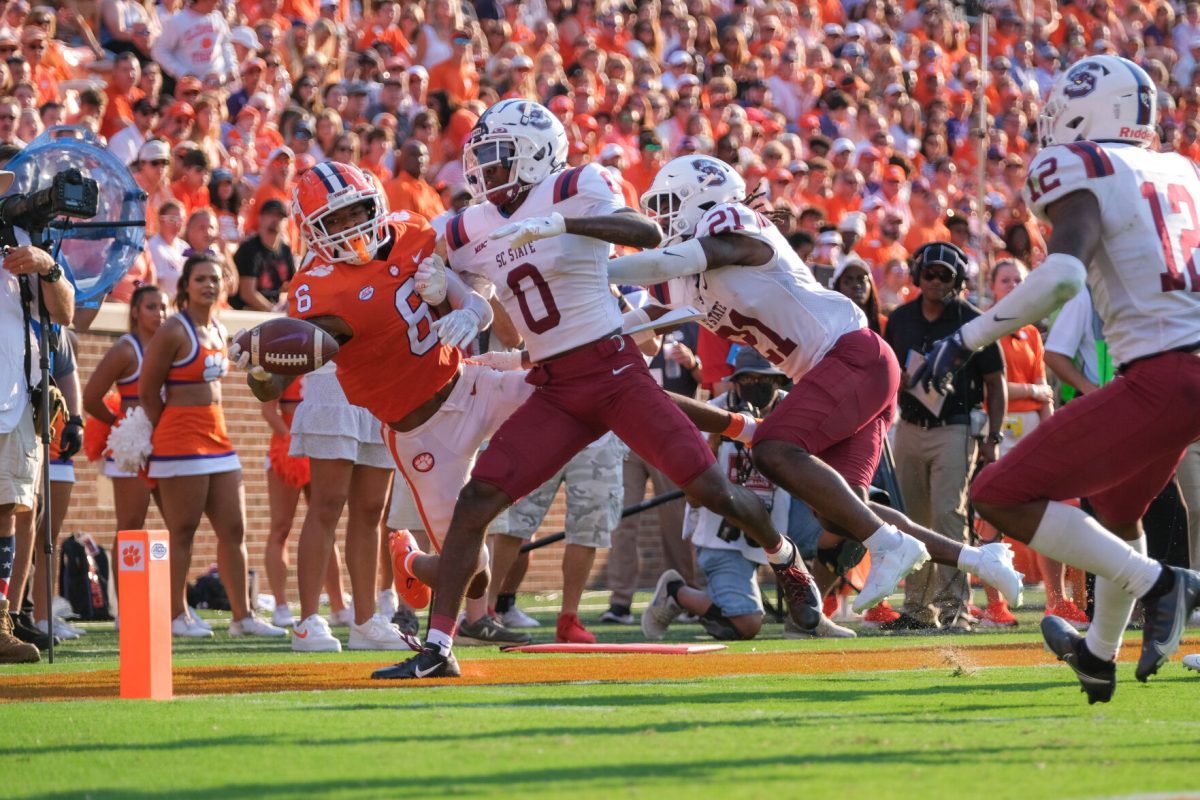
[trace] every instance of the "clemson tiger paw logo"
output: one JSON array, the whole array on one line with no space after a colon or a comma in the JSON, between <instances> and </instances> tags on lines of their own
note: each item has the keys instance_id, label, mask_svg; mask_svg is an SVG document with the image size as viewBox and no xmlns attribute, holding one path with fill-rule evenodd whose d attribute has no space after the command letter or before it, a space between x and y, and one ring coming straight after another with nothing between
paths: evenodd
<instances>
[{"instance_id":1,"label":"clemson tiger paw logo","mask_svg":"<svg viewBox=\"0 0 1200 800\"><path fill-rule=\"evenodd\" d=\"M226 374L228 366L228 359L222 354L214 353L206 356L204 360L204 367L202 375L203 379L210 382L217 380Z\"/></svg>"},{"instance_id":2,"label":"clemson tiger paw logo","mask_svg":"<svg viewBox=\"0 0 1200 800\"><path fill-rule=\"evenodd\" d=\"M412 463L414 469L421 473L427 473L434 467L435 459L432 453L424 452L414 457Z\"/></svg>"},{"instance_id":3,"label":"clemson tiger paw logo","mask_svg":"<svg viewBox=\"0 0 1200 800\"><path fill-rule=\"evenodd\" d=\"M124 564L129 567L135 566L141 561L141 552L138 546L130 545L122 549L122 559Z\"/></svg>"}]
</instances>

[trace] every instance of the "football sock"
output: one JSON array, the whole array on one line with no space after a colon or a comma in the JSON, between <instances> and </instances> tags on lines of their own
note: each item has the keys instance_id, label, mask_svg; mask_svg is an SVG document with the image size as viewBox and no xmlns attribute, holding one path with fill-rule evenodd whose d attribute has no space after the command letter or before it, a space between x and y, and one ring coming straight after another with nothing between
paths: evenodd
<instances>
[{"instance_id":1,"label":"football sock","mask_svg":"<svg viewBox=\"0 0 1200 800\"><path fill-rule=\"evenodd\" d=\"M669 581L666 587L667 592L670 597L678 603L678 593L681 588L686 585L684 581L679 580Z\"/></svg>"},{"instance_id":2,"label":"football sock","mask_svg":"<svg viewBox=\"0 0 1200 800\"><path fill-rule=\"evenodd\" d=\"M1142 597L1147 600L1151 600L1157 598L1170 591L1174 588L1176 578L1172 570L1162 567L1160 574L1151 588Z\"/></svg>"},{"instance_id":3,"label":"football sock","mask_svg":"<svg viewBox=\"0 0 1200 800\"><path fill-rule=\"evenodd\" d=\"M453 618L435 614L430 617L430 629L426 638L426 643L437 648L443 656L449 655L452 647L454 634L457 626Z\"/></svg>"},{"instance_id":4,"label":"football sock","mask_svg":"<svg viewBox=\"0 0 1200 800\"><path fill-rule=\"evenodd\" d=\"M796 550L791 541L782 536L779 544L774 551L764 548L766 552L769 562L773 565L789 566L792 563L796 555Z\"/></svg>"},{"instance_id":5,"label":"football sock","mask_svg":"<svg viewBox=\"0 0 1200 800\"><path fill-rule=\"evenodd\" d=\"M957 564L959 570L971 574L978 574L982 555L982 551L976 547L968 545L963 545L958 557Z\"/></svg>"},{"instance_id":6,"label":"football sock","mask_svg":"<svg viewBox=\"0 0 1200 800\"><path fill-rule=\"evenodd\" d=\"M1080 509L1051 500L1029 544L1033 549L1054 559L1077 567L1114 582L1124 591L1136 597L1141 597L1149 592L1164 571L1159 563L1138 552Z\"/></svg>"},{"instance_id":7,"label":"football sock","mask_svg":"<svg viewBox=\"0 0 1200 800\"><path fill-rule=\"evenodd\" d=\"M516 598L516 594L501 594L497 596L496 604L494 609L497 614L503 614L515 606Z\"/></svg>"},{"instance_id":8,"label":"football sock","mask_svg":"<svg viewBox=\"0 0 1200 800\"><path fill-rule=\"evenodd\" d=\"M10 536L0 537L0 601L7 599L8 591L15 558L15 536Z\"/></svg>"},{"instance_id":9,"label":"football sock","mask_svg":"<svg viewBox=\"0 0 1200 800\"><path fill-rule=\"evenodd\" d=\"M1135 596L1127 592L1112 581L1098 576L1095 583L1095 598L1092 622L1086 635L1087 650L1099 659L1106 661L1114 660L1119 649L1136 600ZM1146 554L1146 540L1143 536L1129 544L1140 554Z\"/></svg>"},{"instance_id":10,"label":"football sock","mask_svg":"<svg viewBox=\"0 0 1200 800\"><path fill-rule=\"evenodd\" d=\"M895 526L888 524L883 524L875 533L863 540L862 544L873 554L882 551L893 549L902 543L904 535Z\"/></svg>"}]
</instances>

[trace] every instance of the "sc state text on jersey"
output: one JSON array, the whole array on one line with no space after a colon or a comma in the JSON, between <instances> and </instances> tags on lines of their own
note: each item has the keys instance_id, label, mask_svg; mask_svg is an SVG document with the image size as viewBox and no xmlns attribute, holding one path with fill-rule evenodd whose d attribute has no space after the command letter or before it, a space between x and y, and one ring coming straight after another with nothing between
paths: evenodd
<instances>
[{"instance_id":1,"label":"sc state text on jersey","mask_svg":"<svg viewBox=\"0 0 1200 800\"><path fill-rule=\"evenodd\" d=\"M537 251L534 243L530 242L522 246L514 248L510 248L496 253L495 258L497 265L500 269L504 269L510 264L518 263L528 258Z\"/></svg>"}]
</instances>

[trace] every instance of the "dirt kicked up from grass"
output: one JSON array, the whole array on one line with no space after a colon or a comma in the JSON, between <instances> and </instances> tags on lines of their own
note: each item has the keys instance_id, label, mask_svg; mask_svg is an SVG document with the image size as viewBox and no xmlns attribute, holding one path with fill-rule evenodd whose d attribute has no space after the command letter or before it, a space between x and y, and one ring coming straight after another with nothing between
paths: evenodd
<instances>
[{"instance_id":1,"label":"dirt kicked up from grass","mask_svg":"<svg viewBox=\"0 0 1200 800\"><path fill-rule=\"evenodd\" d=\"M841 650L750 653L721 653L681 656L622 655L540 656L462 661L462 678L402 681L371 681L371 671L405 657L401 652L392 660L377 662L302 662L225 666L181 666L174 669L174 695L189 696L347 689L389 688L449 684L465 686L678 680L757 674L823 674L862 671L949 669L956 675L970 675L980 668L1026 666L1054 663L1054 658L1038 643L1013 643L958 647L947 645L897 647L884 650ZM10 675L0 688L0 702L112 699L119 697L119 671L110 669L56 674ZM1120 661L1135 661L1141 646L1131 640L1121 650ZM1195 651L1200 639L1195 637L1184 640L1183 653Z\"/></svg>"}]
</instances>

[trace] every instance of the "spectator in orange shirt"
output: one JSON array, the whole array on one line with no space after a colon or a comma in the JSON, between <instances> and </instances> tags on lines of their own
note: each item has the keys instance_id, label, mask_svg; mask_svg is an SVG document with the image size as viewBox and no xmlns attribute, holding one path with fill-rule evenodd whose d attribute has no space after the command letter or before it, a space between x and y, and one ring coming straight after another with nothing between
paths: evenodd
<instances>
[{"instance_id":1,"label":"spectator in orange shirt","mask_svg":"<svg viewBox=\"0 0 1200 800\"><path fill-rule=\"evenodd\" d=\"M30 78L37 90L37 106L52 101L60 101L58 80L52 69L43 63L48 46L48 37L42 29L35 27L26 27L22 33L21 48L22 54L30 69Z\"/></svg>"},{"instance_id":2,"label":"spectator in orange shirt","mask_svg":"<svg viewBox=\"0 0 1200 800\"><path fill-rule=\"evenodd\" d=\"M191 104L184 101L176 101L164 112L157 135L173 145L190 138L195 120L195 112Z\"/></svg>"},{"instance_id":3,"label":"spectator in orange shirt","mask_svg":"<svg viewBox=\"0 0 1200 800\"><path fill-rule=\"evenodd\" d=\"M133 104L144 95L137 87L141 74L140 64L134 53L124 52L115 57L106 93L108 101L99 132L108 140L118 132L134 123Z\"/></svg>"},{"instance_id":4,"label":"spectator in orange shirt","mask_svg":"<svg viewBox=\"0 0 1200 800\"><path fill-rule=\"evenodd\" d=\"M379 41L389 46L394 54L401 55L406 61L410 45L399 25L399 6L396 0L377 0L374 5L374 9L369 19L365 19L358 33L354 49L359 52L372 47Z\"/></svg>"},{"instance_id":5,"label":"spectator in orange shirt","mask_svg":"<svg viewBox=\"0 0 1200 800\"><path fill-rule=\"evenodd\" d=\"M202 150L195 148L188 151L180 158L181 176L170 186L173 196L184 205L185 215L189 216L196 210L210 206L208 183L210 169L208 159Z\"/></svg>"},{"instance_id":6,"label":"spectator in orange shirt","mask_svg":"<svg viewBox=\"0 0 1200 800\"><path fill-rule=\"evenodd\" d=\"M904 220L899 214L892 212L885 212L880 226L878 235L863 242L858 249L858 254L873 267L874 273L877 277L880 270L885 263L893 259L907 260L908 252L901 243L904 233Z\"/></svg>"},{"instance_id":7,"label":"spectator in orange shirt","mask_svg":"<svg viewBox=\"0 0 1200 800\"><path fill-rule=\"evenodd\" d=\"M162 139L150 139L141 145L136 160L129 166L135 181L148 198L146 205L146 238L153 237L158 231L158 210L164 203L174 200L168 181L172 155L169 145ZM0 115L4 103L0 100Z\"/></svg>"},{"instance_id":8,"label":"spectator in orange shirt","mask_svg":"<svg viewBox=\"0 0 1200 800\"><path fill-rule=\"evenodd\" d=\"M429 92L444 91L454 106L479 97L479 75L474 63L471 46L472 38L470 31L460 29L455 31L451 40L452 54L449 58L429 68Z\"/></svg>"},{"instance_id":9,"label":"spectator in orange shirt","mask_svg":"<svg viewBox=\"0 0 1200 800\"><path fill-rule=\"evenodd\" d=\"M408 139L398 152L396 177L384 185L389 208L394 211L409 211L419 214L427 219L432 219L445 211L440 195L426 179L426 175L429 165L429 150L425 144L415 139Z\"/></svg>"},{"instance_id":10,"label":"spectator in orange shirt","mask_svg":"<svg viewBox=\"0 0 1200 800\"><path fill-rule=\"evenodd\" d=\"M665 153L661 141L653 130L644 130L639 137L639 145L640 161L627 169L624 174L633 186L638 197L645 193L651 185L655 176L665 161Z\"/></svg>"},{"instance_id":11,"label":"spectator in orange shirt","mask_svg":"<svg viewBox=\"0 0 1200 800\"><path fill-rule=\"evenodd\" d=\"M797 194L797 198L801 207L816 207L824 209L830 194L830 164L826 159L819 157L813 157L806 162L807 174L802 188Z\"/></svg>"},{"instance_id":12,"label":"spectator in orange shirt","mask_svg":"<svg viewBox=\"0 0 1200 800\"><path fill-rule=\"evenodd\" d=\"M287 205L291 203L294 178L295 154L287 146L279 146L271 152L263 169L261 183L255 194L245 220L244 231L257 231L259 211L268 200L278 200ZM290 226L289 242L293 244L293 251L297 253L298 231L295 226ZM343 163L353 163L351 160Z\"/></svg>"},{"instance_id":13,"label":"spectator in orange shirt","mask_svg":"<svg viewBox=\"0 0 1200 800\"><path fill-rule=\"evenodd\" d=\"M834 224L839 224L849 213L857 211L861 207L863 190L865 183L862 175L855 168L840 170L834 177L832 191L824 206L828 220Z\"/></svg>"},{"instance_id":14,"label":"spectator in orange shirt","mask_svg":"<svg viewBox=\"0 0 1200 800\"><path fill-rule=\"evenodd\" d=\"M936 241L949 241L950 233L942 221L945 210L945 198L935 191L919 186L914 186L911 193L910 202L913 218L912 224L903 241L905 249L912 252L924 244Z\"/></svg>"},{"instance_id":15,"label":"spectator in orange shirt","mask_svg":"<svg viewBox=\"0 0 1200 800\"><path fill-rule=\"evenodd\" d=\"M624 199L625 205L630 208L640 208L640 196L632 183L623 176L623 167L627 163L624 149L619 144L609 143L602 148L598 158L599 163L609 170L610 175L620 188Z\"/></svg>"}]
</instances>

